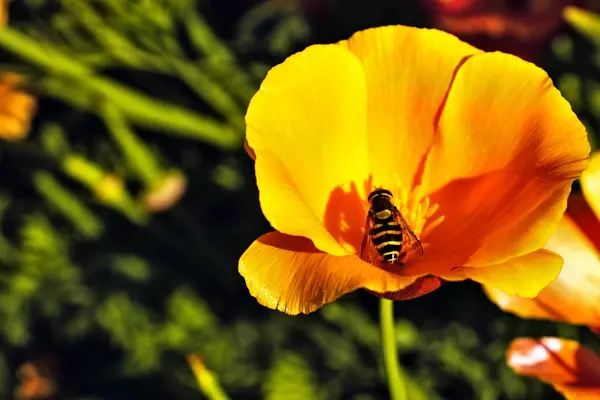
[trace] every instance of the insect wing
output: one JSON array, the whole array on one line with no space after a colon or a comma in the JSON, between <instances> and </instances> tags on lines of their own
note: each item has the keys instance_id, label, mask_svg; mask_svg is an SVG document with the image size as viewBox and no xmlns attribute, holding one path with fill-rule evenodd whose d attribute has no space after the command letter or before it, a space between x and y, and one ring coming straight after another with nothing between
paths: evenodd
<instances>
[{"instance_id":1,"label":"insect wing","mask_svg":"<svg viewBox=\"0 0 600 400\"><path fill-rule=\"evenodd\" d=\"M424 250L422 245L419 239L414 232L408 223L404 218L398 209L396 207L395 212L396 221L402 229L403 235L403 248L402 252L409 254L410 253L416 253L418 258L422 258L424 255Z\"/></svg>"},{"instance_id":2,"label":"insect wing","mask_svg":"<svg viewBox=\"0 0 600 400\"><path fill-rule=\"evenodd\" d=\"M373 245L370 233L373 228L373 219L369 213L366 220L360 254L360 258L366 262L371 263L379 257L379 255L374 245Z\"/></svg>"}]
</instances>

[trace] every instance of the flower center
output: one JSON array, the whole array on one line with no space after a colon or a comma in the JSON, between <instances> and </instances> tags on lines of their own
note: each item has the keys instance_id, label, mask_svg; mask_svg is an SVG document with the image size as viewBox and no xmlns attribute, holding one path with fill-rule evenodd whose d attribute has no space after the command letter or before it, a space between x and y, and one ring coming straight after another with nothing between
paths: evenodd
<instances>
[{"instance_id":1,"label":"flower center","mask_svg":"<svg viewBox=\"0 0 600 400\"><path fill-rule=\"evenodd\" d=\"M423 247L427 247L427 243L423 242L422 238L426 237L433 229L443 222L445 216L441 215L432 220L432 218L439 208L439 204L436 203L432 204L428 196L424 196L422 187L418 186L410 192L402 187L399 183L394 192L396 195L395 200L396 206L410 226L413 231L422 242Z\"/></svg>"}]
</instances>

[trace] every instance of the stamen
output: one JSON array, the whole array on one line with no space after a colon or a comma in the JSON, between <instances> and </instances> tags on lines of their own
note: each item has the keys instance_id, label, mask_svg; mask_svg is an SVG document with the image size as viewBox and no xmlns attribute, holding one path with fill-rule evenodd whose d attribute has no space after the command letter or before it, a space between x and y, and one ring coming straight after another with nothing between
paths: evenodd
<instances>
[{"instance_id":1,"label":"stamen","mask_svg":"<svg viewBox=\"0 0 600 400\"><path fill-rule=\"evenodd\" d=\"M429 233L444 221L445 216L440 215L433 219L433 217L439 209L439 203L432 204L430 198L424 195L424 190L422 186L417 186L410 194L401 183L397 177L396 179L397 183L394 192L395 196L396 206L407 221L412 229L419 239L426 238ZM428 243L422 243L425 248Z\"/></svg>"}]
</instances>

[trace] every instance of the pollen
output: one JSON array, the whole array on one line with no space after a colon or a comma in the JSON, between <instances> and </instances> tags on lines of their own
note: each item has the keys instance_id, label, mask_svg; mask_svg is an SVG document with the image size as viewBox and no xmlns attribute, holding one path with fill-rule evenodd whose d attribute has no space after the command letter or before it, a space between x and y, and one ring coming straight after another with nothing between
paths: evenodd
<instances>
[{"instance_id":1,"label":"pollen","mask_svg":"<svg viewBox=\"0 0 600 400\"><path fill-rule=\"evenodd\" d=\"M433 229L441 224L446 219L444 215L436 215L440 205L436 203L432 204L428 196L424 195L422 187L418 186L412 191L407 190L398 182L395 192L395 204L419 239L425 238ZM426 247L427 243L422 241L423 246Z\"/></svg>"}]
</instances>

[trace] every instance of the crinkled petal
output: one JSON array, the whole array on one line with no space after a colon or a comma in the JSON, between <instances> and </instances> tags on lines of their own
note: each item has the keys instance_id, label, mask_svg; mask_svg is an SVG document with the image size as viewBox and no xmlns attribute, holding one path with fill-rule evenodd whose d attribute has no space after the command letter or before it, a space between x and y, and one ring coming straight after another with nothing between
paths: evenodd
<instances>
[{"instance_id":1,"label":"crinkled petal","mask_svg":"<svg viewBox=\"0 0 600 400\"><path fill-rule=\"evenodd\" d=\"M309 313L345 294L361 288L378 293L395 292L412 284L418 278L414 277L402 277L367 263L354 256L333 256L320 251L306 238L296 237L272 231L262 236L251 245L241 257L239 263L239 272L245 279L250 292L262 305L290 314Z\"/></svg>"},{"instance_id":2,"label":"crinkled petal","mask_svg":"<svg viewBox=\"0 0 600 400\"><path fill-rule=\"evenodd\" d=\"M443 285L444 281L438 277L432 276L423 276L415 281L414 283L407 287L398 291L375 294L379 297L394 300L409 300L423 296L432 292L438 289Z\"/></svg>"},{"instance_id":3,"label":"crinkled petal","mask_svg":"<svg viewBox=\"0 0 600 400\"><path fill-rule=\"evenodd\" d=\"M516 256L530 253L544 246L563 215L571 183L585 169L590 148L585 129L544 71L529 63L510 55L498 53L485 53L471 56L458 71L439 121L439 130L426 161L422 184L424 189L440 207L438 213L445 216L444 222L437 227L427 239L433 247L470 255L465 264L472 266L482 266L499 263Z\"/></svg>"},{"instance_id":4,"label":"crinkled petal","mask_svg":"<svg viewBox=\"0 0 600 400\"><path fill-rule=\"evenodd\" d=\"M369 175L367 154L366 93L364 74L360 62L351 52L339 45L315 45L290 57L270 71L250 103L246 117L248 147L256 154L255 168L260 202L264 215L274 228L283 233L310 238L320 250L336 255L349 254L332 236L324 226L323 221L331 193L337 187L348 188L352 181L362 188Z\"/></svg>"},{"instance_id":5,"label":"crinkled petal","mask_svg":"<svg viewBox=\"0 0 600 400\"><path fill-rule=\"evenodd\" d=\"M411 188L423 158L430 146L434 135L434 121L458 66L467 57L479 51L452 35L438 30L398 26L386 26L357 32L349 40L340 42L357 56L363 65L367 87L368 109L368 122L370 164L375 186L395 187L398 177L406 189Z\"/></svg>"},{"instance_id":6,"label":"crinkled petal","mask_svg":"<svg viewBox=\"0 0 600 400\"><path fill-rule=\"evenodd\" d=\"M498 289L506 293L529 298L537 296L541 291L558 277L564 260L557 254L545 249L541 249L532 253L511 259L499 264L483 267L455 267L451 273L442 276L448 280L461 280L468 278L490 287Z\"/></svg>"},{"instance_id":7,"label":"crinkled petal","mask_svg":"<svg viewBox=\"0 0 600 400\"><path fill-rule=\"evenodd\" d=\"M561 222L558 229L545 247L561 255L564 260L564 265L561 272L556 280L543 290L534 298L525 298L507 294L497 289L485 287L486 294L502 309L524 318L548 319L568 322L573 324L594 325L600 326L600 257L594 246L569 217L565 217Z\"/></svg>"},{"instance_id":8,"label":"crinkled petal","mask_svg":"<svg viewBox=\"0 0 600 400\"><path fill-rule=\"evenodd\" d=\"M507 352L507 364L518 374L530 377L534 377L552 385L569 400L596 400L600 398L600 355L574 341L551 337L547 337L539 340L528 338L520 338L513 341Z\"/></svg>"}]
</instances>

